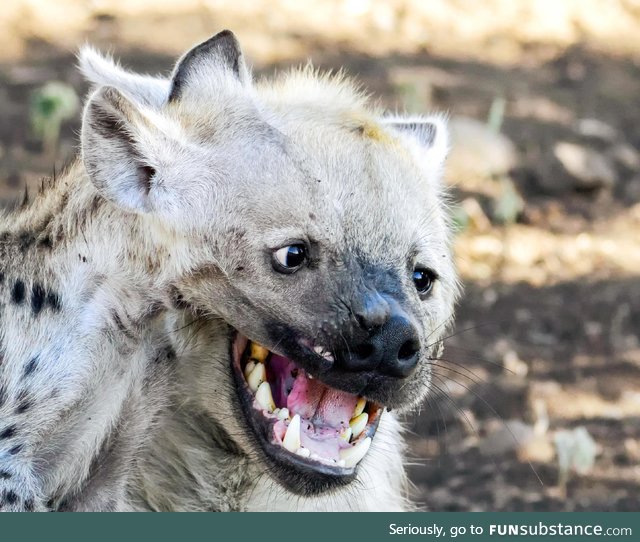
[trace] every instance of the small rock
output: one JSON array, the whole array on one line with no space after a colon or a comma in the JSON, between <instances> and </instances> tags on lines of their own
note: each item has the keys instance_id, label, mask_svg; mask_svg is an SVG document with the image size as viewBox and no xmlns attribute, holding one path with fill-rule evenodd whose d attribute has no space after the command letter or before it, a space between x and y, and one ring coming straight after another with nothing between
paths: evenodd
<instances>
[{"instance_id":1,"label":"small rock","mask_svg":"<svg viewBox=\"0 0 640 542\"><path fill-rule=\"evenodd\" d=\"M583 136L597 138L606 141L612 141L616 139L618 135L618 131L610 125L600 120L591 118L585 118L578 121L576 125L576 130Z\"/></svg>"},{"instance_id":2,"label":"small rock","mask_svg":"<svg viewBox=\"0 0 640 542\"><path fill-rule=\"evenodd\" d=\"M578 188L586 189L605 188L611 188L617 182L617 174L609 159L603 154L595 150L577 144L566 142L560 142L555 145L553 152L556 158L561 164L566 171L573 179L574 185Z\"/></svg>"},{"instance_id":3,"label":"small rock","mask_svg":"<svg viewBox=\"0 0 640 542\"><path fill-rule=\"evenodd\" d=\"M455 182L469 177L480 178L490 178L506 174L516 166L518 159L515 147L509 138L502 134L493 131L484 123L471 118L457 117L450 120L451 141L452 149L448 162L448 178Z\"/></svg>"}]
</instances>

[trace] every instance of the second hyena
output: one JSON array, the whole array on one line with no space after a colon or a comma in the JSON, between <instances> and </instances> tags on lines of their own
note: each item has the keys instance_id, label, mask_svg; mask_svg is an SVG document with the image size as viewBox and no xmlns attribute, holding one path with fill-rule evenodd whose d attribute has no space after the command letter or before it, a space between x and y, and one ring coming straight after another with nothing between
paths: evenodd
<instances>
[{"instance_id":1,"label":"second hyena","mask_svg":"<svg viewBox=\"0 0 640 542\"><path fill-rule=\"evenodd\" d=\"M401 509L406 507L400 430L391 408L402 411L418 404L430 389L430 362L450 317L457 292L440 178L448 140L442 119L383 117L347 81L300 70L254 85L233 34L225 31L186 53L168 79L131 74L87 48L80 62L94 89L85 106L82 127L82 159L46 185L36 199L0 219L1 282L0 419L0 510L112 510Z\"/></svg>"}]
</instances>

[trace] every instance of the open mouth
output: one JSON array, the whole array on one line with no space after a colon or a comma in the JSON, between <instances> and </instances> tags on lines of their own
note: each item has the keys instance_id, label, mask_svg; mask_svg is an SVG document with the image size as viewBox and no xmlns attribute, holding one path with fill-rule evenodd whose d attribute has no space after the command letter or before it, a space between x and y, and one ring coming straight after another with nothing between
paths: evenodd
<instances>
[{"instance_id":1,"label":"open mouth","mask_svg":"<svg viewBox=\"0 0 640 542\"><path fill-rule=\"evenodd\" d=\"M236 332L232 345L232 360L242 406L247 420L257 436L261 447L271 462L306 475L313 474L321 475L324 479L321 486L330 486L329 478L347 483L355 476L356 467L368 452L382 412L382 407L362 397L330 387L308 373L291 359L270 351ZM320 347L301 344L313 356L321 356L328 360L331 355Z\"/></svg>"}]
</instances>

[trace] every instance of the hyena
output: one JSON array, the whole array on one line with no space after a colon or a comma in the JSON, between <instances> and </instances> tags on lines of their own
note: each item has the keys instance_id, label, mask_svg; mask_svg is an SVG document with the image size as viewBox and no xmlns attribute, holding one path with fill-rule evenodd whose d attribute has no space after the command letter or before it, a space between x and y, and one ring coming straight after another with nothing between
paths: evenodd
<instances>
[{"instance_id":1,"label":"hyena","mask_svg":"<svg viewBox=\"0 0 640 542\"><path fill-rule=\"evenodd\" d=\"M44 186L35 199L1 217L0 508L6 510L401 510L407 508L401 429L395 415L421 403L430 387L430 359L437 355L457 294L441 175L448 144L443 118L384 116L349 80L301 68L255 84L232 33L225 31L185 53L168 79L130 73L88 47L80 55L81 68L94 87L83 110L80 159Z\"/></svg>"}]
</instances>

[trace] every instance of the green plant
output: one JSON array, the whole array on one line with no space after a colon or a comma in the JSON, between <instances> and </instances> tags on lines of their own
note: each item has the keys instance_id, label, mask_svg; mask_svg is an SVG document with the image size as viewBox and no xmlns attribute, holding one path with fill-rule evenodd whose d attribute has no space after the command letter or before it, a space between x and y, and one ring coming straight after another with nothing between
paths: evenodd
<instances>
[{"instance_id":1,"label":"green plant","mask_svg":"<svg viewBox=\"0 0 640 542\"><path fill-rule=\"evenodd\" d=\"M31 102L30 113L30 120L34 133L42 140L44 152L50 156L55 156L58 145L61 127L63 122L72 118L79 109L79 99L74 89L65 83L54 81L50 81L33 93Z\"/></svg>"}]
</instances>

